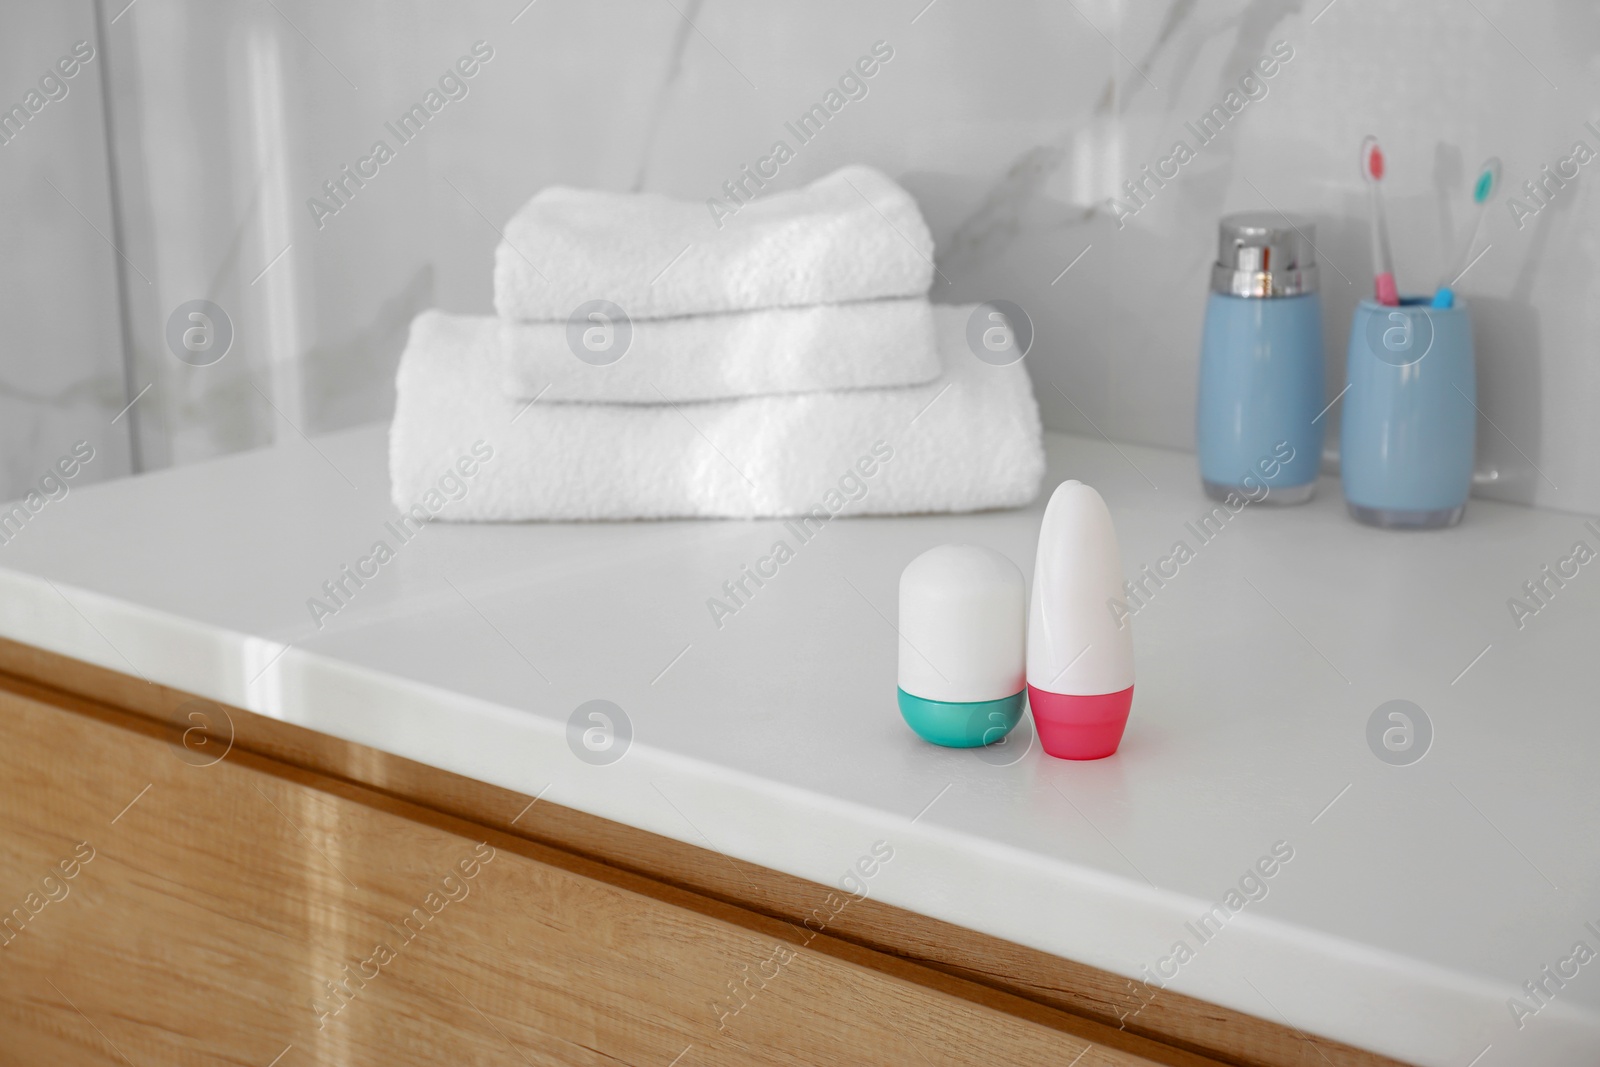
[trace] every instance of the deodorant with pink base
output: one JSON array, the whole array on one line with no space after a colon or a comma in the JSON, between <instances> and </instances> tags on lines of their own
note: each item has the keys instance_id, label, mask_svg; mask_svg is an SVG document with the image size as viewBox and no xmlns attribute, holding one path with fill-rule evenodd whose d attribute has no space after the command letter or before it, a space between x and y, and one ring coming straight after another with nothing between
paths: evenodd
<instances>
[{"instance_id":1,"label":"deodorant with pink base","mask_svg":"<svg viewBox=\"0 0 1600 1067\"><path fill-rule=\"evenodd\" d=\"M1120 552L1109 510L1098 491L1074 479L1059 484L1049 501L1041 527L1034 572L1027 633L1026 674L1029 702L1040 743L1047 754L1062 759L1089 760L1109 756L1119 748L1131 707L1134 681L1131 631L1126 610L1112 610L1125 602Z\"/></svg>"}]
</instances>

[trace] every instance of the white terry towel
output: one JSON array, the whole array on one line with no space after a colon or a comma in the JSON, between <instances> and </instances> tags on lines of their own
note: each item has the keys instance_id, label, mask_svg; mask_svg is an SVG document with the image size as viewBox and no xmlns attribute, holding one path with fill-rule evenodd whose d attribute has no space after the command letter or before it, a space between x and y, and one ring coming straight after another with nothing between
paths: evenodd
<instances>
[{"instance_id":1,"label":"white terry towel","mask_svg":"<svg viewBox=\"0 0 1600 1067\"><path fill-rule=\"evenodd\" d=\"M553 187L540 191L508 222L496 251L494 288L496 313L510 320L565 321L580 305L593 300L609 300L634 319L923 295L932 283L934 242L915 202L900 186L874 168L853 164L792 192L761 194L719 224L704 202L675 200L659 194L635 194Z\"/></svg>"},{"instance_id":2,"label":"white terry towel","mask_svg":"<svg viewBox=\"0 0 1600 1067\"><path fill-rule=\"evenodd\" d=\"M613 323L501 323L501 347L507 396L555 401L646 403L697 401L745 396L922 384L941 374L931 306L925 299L898 299Z\"/></svg>"},{"instance_id":3,"label":"white terry towel","mask_svg":"<svg viewBox=\"0 0 1600 1067\"><path fill-rule=\"evenodd\" d=\"M428 311L415 318L398 373L396 410L390 433L391 500L405 513L420 503L428 514L451 520L573 520L804 515L921 513L1022 506L1035 499L1044 470L1040 416L1025 369L1018 363L1000 368L980 361L966 348L965 327L972 306L934 308L945 373L928 385L735 399L694 404L629 405L532 403L503 396L493 360L501 326L496 319Z\"/></svg>"}]
</instances>

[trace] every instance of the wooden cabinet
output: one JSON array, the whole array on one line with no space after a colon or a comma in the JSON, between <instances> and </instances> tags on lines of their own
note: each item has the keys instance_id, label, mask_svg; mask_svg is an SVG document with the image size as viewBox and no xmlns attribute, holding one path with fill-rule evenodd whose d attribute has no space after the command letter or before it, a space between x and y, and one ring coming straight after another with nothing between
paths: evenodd
<instances>
[{"instance_id":1,"label":"wooden cabinet","mask_svg":"<svg viewBox=\"0 0 1600 1067\"><path fill-rule=\"evenodd\" d=\"M8 643L1 650L0 761L0 1064L232 1064L287 1067L469 1063L693 1066L704 1064L1369 1064L1378 1058L1175 997L1119 1029L1114 978L865 901L826 904L831 891L718 856L231 709L231 726L204 734L177 694ZM805 924L820 905L838 914Z\"/></svg>"}]
</instances>

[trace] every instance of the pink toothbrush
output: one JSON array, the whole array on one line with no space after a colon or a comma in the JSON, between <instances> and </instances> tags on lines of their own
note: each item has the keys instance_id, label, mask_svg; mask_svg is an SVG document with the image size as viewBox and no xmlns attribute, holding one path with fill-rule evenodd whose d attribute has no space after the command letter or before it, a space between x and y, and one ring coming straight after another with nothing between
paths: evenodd
<instances>
[{"instance_id":1,"label":"pink toothbrush","mask_svg":"<svg viewBox=\"0 0 1600 1067\"><path fill-rule=\"evenodd\" d=\"M1380 185L1385 169L1385 160L1376 138L1369 135L1362 141L1360 162L1362 175L1368 185L1370 196L1370 223L1374 278L1375 298L1380 305L1397 306L1399 302L1393 271L1386 219L1380 189Z\"/></svg>"}]
</instances>

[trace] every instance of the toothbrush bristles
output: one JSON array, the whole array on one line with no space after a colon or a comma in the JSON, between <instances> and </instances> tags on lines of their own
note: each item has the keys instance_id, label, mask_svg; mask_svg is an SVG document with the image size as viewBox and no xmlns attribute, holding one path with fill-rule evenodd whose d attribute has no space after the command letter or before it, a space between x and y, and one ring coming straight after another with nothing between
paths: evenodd
<instances>
[{"instance_id":1,"label":"toothbrush bristles","mask_svg":"<svg viewBox=\"0 0 1600 1067\"><path fill-rule=\"evenodd\" d=\"M1374 182L1380 181L1384 178L1385 164L1384 156L1375 136L1368 135L1363 141L1361 147L1361 164L1363 177Z\"/></svg>"}]
</instances>

